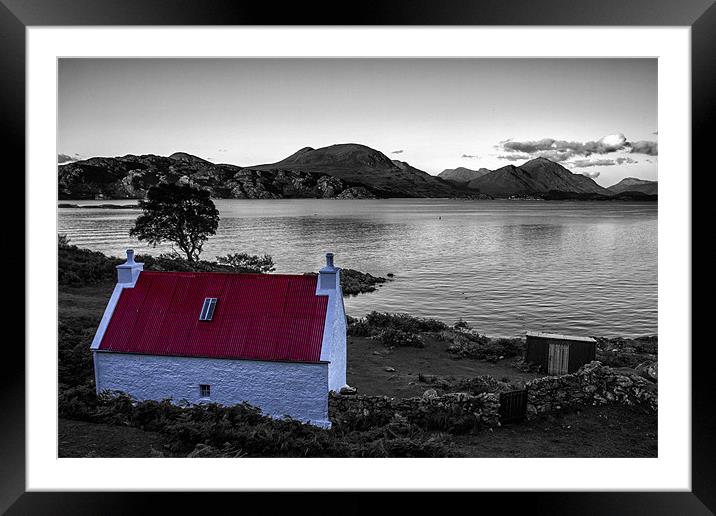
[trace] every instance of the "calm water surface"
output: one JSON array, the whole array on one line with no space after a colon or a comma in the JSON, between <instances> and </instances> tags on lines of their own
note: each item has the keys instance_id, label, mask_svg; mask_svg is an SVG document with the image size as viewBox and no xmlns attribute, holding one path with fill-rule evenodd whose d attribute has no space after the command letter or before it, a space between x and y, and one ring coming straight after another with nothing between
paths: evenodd
<instances>
[{"instance_id":1,"label":"calm water surface","mask_svg":"<svg viewBox=\"0 0 716 516\"><path fill-rule=\"evenodd\" d=\"M345 299L348 315L359 316L372 310L409 312L414 315L434 317L452 323L460 317L488 335L516 335L532 330L594 335L636 335L657 333L657 203L425 200L395 200L216 200L221 218L218 233L207 242L202 256L207 259L233 252L273 255L278 272L301 273L322 267L326 250L334 252L337 265L383 276L392 272L396 278L373 293ZM127 236L140 210L59 209L59 233L66 233L74 244L121 257L127 247L155 254L170 250L169 246L154 249ZM62 201L95 205L100 201Z\"/></svg>"}]
</instances>

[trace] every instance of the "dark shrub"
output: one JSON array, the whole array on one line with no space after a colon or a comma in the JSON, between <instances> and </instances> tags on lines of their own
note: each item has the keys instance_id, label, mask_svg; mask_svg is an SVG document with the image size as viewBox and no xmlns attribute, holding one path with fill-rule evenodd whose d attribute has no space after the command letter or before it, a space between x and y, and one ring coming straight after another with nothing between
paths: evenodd
<instances>
[{"instance_id":1,"label":"dark shrub","mask_svg":"<svg viewBox=\"0 0 716 516\"><path fill-rule=\"evenodd\" d=\"M79 248L75 246L60 242L58 246L58 282L60 286L79 286L115 280L116 276L115 268L122 260L107 257L102 253Z\"/></svg>"},{"instance_id":2,"label":"dark shrub","mask_svg":"<svg viewBox=\"0 0 716 516\"><path fill-rule=\"evenodd\" d=\"M61 384L59 385L58 394L58 413L59 417L64 418L88 421L92 419L97 407L97 395L96 397L94 382L88 383L71 387Z\"/></svg>"},{"instance_id":3,"label":"dark shrub","mask_svg":"<svg viewBox=\"0 0 716 516\"><path fill-rule=\"evenodd\" d=\"M423 348L424 344L420 336L416 334L406 332L392 328L386 328L378 334L377 338L384 346L389 348L396 347L408 347Z\"/></svg>"},{"instance_id":4,"label":"dark shrub","mask_svg":"<svg viewBox=\"0 0 716 516\"><path fill-rule=\"evenodd\" d=\"M179 407L167 401L158 402L154 401L136 402L125 394L114 392L102 392L98 398L94 394L94 386L88 386L63 390L60 416L100 423L135 427L164 433L169 451L181 455L227 457L245 456L254 457L445 457L455 454L446 436L435 436L414 425L384 414L370 425L365 424L371 418L361 418L360 425L339 424L332 430L326 430L288 419L276 420L262 415L259 409L246 404L227 407L214 404ZM440 425L438 419L430 425Z\"/></svg>"},{"instance_id":5,"label":"dark shrub","mask_svg":"<svg viewBox=\"0 0 716 516\"><path fill-rule=\"evenodd\" d=\"M180 413L182 409L168 400L159 401L146 401L135 406L132 415L132 425L147 431L159 431L166 427L171 421L176 419Z\"/></svg>"},{"instance_id":6,"label":"dark shrub","mask_svg":"<svg viewBox=\"0 0 716 516\"><path fill-rule=\"evenodd\" d=\"M363 319L359 319L347 316L347 334L351 336L364 337L373 335L373 330L367 322Z\"/></svg>"},{"instance_id":7,"label":"dark shrub","mask_svg":"<svg viewBox=\"0 0 716 516\"><path fill-rule=\"evenodd\" d=\"M490 375L482 375L470 378L461 378L451 383L449 390L453 392L466 392L472 395L477 395L483 393L491 393L505 391L510 389L509 384L504 382L500 382Z\"/></svg>"},{"instance_id":8,"label":"dark shrub","mask_svg":"<svg viewBox=\"0 0 716 516\"><path fill-rule=\"evenodd\" d=\"M461 318L453 324L453 328L460 330L466 330L471 328L469 324Z\"/></svg>"},{"instance_id":9,"label":"dark shrub","mask_svg":"<svg viewBox=\"0 0 716 516\"><path fill-rule=\"evenodd\" d=\"M93 419L94 421L109 424L130 426L134 409L134 400L124 393L104 390L97 397L97 407Z\"/></svg>"},{"instance_id":10,"label":"dark shrub","mask_svg":"<svg viewBox=\"0 0 716 516\"><path fill-rule=\"evenodd\" d=\"M236 273L264 273L272 271L274 267L272 257L268 255L258 256L248 255L244 253L237 253L218 258L217 262L202 260L191 262L176 254L160 254L157 258L150 255L140 255L135 258L139 262L143 262L145 270L184 272L213 272Z\"/></svg>"},{"instance_id":11,"label":"dark shrub","mask_svg":"<svg viewBox=\"0 0 716 516\"><path fill-rule=\"evenodd\" d=\"M59 383L70 385L77 385L93 379L93 363L90 345L96 330L98 320L94 317L83 316L79 317L64 317L59 319L58 324L58 375Z\"/></svg>"},{"instance_id":12,"label":"dark shrub","mask_svg":"<svg viewBox=\"0 0 716 516\"><path fill-rule=\"evenodd\" d=\"M354 336L377 336L382 334L386 329L399 331L404 333L415 334L429 332L438 332L449 329L447 325L437 320L415 317L409 315L404 313L382 313L373 311L361 319L348 317L348 334Z\"/></svg>"},{"instance_id":13,"label":"dark shrub","mask_svg":"<svg viewBox=\"0 0 716 516\"><path fill-rule=\"evenodd\" d=\"M634 368L639 364L645 361L651 360L655 360L658 352L658 340L657 336L647 336L632 339L619 337L617 338L605 338L597 337L597 359L605 365L612 367L625 367Z\"/></svg>"},{"instance_id":14,"label":"dark shrub","mask_svg":"<svg viewBox=\"0 0 716 516\"><path fill-rule=\"evenodd\" d=\"M525 344L522 339L511 339L503 338L491 339L485 336L474 333L465 333L461 332L455 334L453 342L448 348L448 352L455 354L458 358L469 358L482 360L495 361L505 358L517 356L523 353Z\"/></svg>"},{"instance_id":15,"label":"dark shrub","mask_svg":"<svg viewBox=\"0 0 716 516\"><path fill-rule=\"evenodd\" d=\"M341 269L340 275L341 279L341 287L344 295L347 296L357 295L363 293L373 292L377 289L377 285L385 283L388 279L381 277L377 277L370 274L351 269Z\"/></svg>"},{"instance_id":16,"label":"dark shrub","mask_svg":"<svg viewBox=\"0 0 716 516\"><path fill-rule=\"evenodd\" d=\"M441 457L452 457L459 456L450 444L447 438L439 434L417 439L412 439L407 437L385 438L371 441L361 446L357 456L362 457L420 457L424 458Z\"/></svg>"},{"instance_id":17,"label":"dark shrub","mask_svg":"<svg viewBox=\"0 0 716 516\"><path fill-rule=\"evenodd\" d=\"M405 313L382 313L374 311L365 316L365 320L368 325L374 328L390 328L399 330L410 333L431 332L438 332L449 328L444 322L431 319L415 317Z\"/></svg>"},{"instance_id":18,"label":"dark shrub","mask_svg":"<svg viewBox=\"0 0 716 516\"><path fill-rule=\"evenodd\" d=\"M218 264L231 267L234 272L243 273L269 273L275 270L274 262L271 256L267 254L261 256L249 255L245 253L236 253L225 256L216 257Z\"/></svg>"}]
</instances>

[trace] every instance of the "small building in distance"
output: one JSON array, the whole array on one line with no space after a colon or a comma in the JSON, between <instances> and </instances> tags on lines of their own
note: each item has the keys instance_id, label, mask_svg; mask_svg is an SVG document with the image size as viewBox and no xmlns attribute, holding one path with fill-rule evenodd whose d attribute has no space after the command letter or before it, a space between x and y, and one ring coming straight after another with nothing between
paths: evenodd
<instances>
[{"instance_id":1,"label":"small building in distance","mask_svg":"<svg viewBox=\"0 0 716 516\"><path fill-rule=\"evenodd\" d=\"M583 365L596 359L596 340L589 337L570 336L557 334L534 332L526 333L527 347L525 359L528 363L539 364L543 371L550 375L561 375L575 372Z\"/></svg>"},{"instance_id":2,"label":"small building in distance","mask_svg":"<svg viewBox=\"0 0 716 516\"><path fill-rule=\"evenodd\" d=\"M234 404L246 402L259 408L268 416L279 418L286 416L323 427L330 427L328 412L328 393L346 386L346 318L340 282L340 269L333 265L333 254L326 254L327 264L315 275L161 272L143 271L143 264L135 262L132 250L127 250L127 262L118 266L118 280L92 343L97 394L106 390L123 392L138 400L157 400L170 399L174 402Z\"/></svg>"}]
</instances>

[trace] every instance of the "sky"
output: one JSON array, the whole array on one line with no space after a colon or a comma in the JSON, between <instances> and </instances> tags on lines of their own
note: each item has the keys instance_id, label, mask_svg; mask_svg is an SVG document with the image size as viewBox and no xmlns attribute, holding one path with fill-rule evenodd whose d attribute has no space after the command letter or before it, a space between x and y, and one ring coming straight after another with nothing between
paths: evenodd
<instances>
[{"instance_id":1,"label":"sky","mask_svg":"<svg viewBox=\"0 0 716 516\"><path fill-rule=\"evenodd\" d=\"M586 174L605 187L627 177L657 180L657 59L397 59L296 58L216 59L63 59L59 61L58 152L60 160L131 154L167 155L181 150L215 162L244 166L276 162L306 146L316 148L339 143L361 143L432 174L458 167L494 169L509 164L518 165L539 155L558 161L574 172Z\"/></svg>"}]
</instances>

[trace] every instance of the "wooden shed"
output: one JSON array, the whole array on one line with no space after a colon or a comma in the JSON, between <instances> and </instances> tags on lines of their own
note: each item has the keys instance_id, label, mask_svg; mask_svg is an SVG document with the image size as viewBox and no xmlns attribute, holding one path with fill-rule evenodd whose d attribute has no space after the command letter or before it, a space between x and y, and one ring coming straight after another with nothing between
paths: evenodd
<instances>
[{"instance_id":1,"label":"wooden shed","mask_svg":"<svg viewBox=\"0 0 716 516\"><path fill-rule=\"evenodd\" d=\"M539 364L544 372L550 375L561 375L575 372L583 365L596 359L596 342L594 338L535 332L527 332L526 337L527 342L526 361L530 363Z\"/></svg>"}]
</instances>

